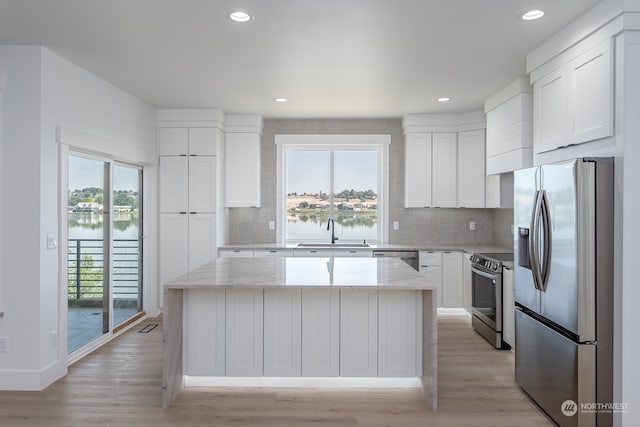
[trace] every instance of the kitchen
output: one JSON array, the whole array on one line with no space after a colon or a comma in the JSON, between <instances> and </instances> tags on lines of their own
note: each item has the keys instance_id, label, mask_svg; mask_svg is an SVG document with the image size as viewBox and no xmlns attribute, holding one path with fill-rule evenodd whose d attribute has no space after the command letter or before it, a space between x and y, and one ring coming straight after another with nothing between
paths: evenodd
<instances>
[{"instance_id":1,"label":"kitchen","mask_svg":"<svg viewBox=\"0 0 640 427\"><path fill-rule=\"evenodd\" d=\"M263 155L256 158L262 169L261 175L260 198L261 208L241 207L230 208L220 235L228 234L223 243L252 244L278 242L275 229L269 230L270 221L278 221L276 190L278 177L275 171L275 135L290 133L310 134L323 133L342 134L391 134L389 170L398 170L398 159L404 160L405 130L402 119L283 119L265 119L261 138L257 137L258 131L252 127ZM45 91L42 99L23 98L25 108L42 103L53 106L46 108L42 118L24 116L24 128L38 129L45 126L50 128L61 127L58 137L58 143L66 141L70 145L83 146L96 153L105 152L105 142L77 132L70 132L69 128L83 130L92 129L118 144L118 157L136 160L150 165L146 171L151 174L156 173L157 156L146 156L144 144L131 143L133 134L145 141L155 141L157 121L165 118L137 105L134 100L126 100L129 116L123 119L125 131L99 132L106 128L89 112L80 120L67 116L63 107L53 112L50 108L58 108L52 100L64 96L63 83L73 87L72 80L87 81L81 72L75 70L60 80L56 71L69 67L48 51L42 54L44 59L30 63L33 68L41 61L43 69L43 88L50 90L60 88L60 93ZM494 243L511 239L511 222L504 221L510 214L508 209L473 209L443 208L435 209L405 208L404 185L405 174L394 172L389 177L388 243L417 243L428 242L437 246L450 243L473 244ZM623 287L618 287L625 297L618 296L619 309L616 330L620 332L618 347L620 360L617 401L635 401L632 375L626 372L633 372L633 348L632 332L625 325L633 324L633 308L625 308L633 302L634 289L631 285L633 279L626 280L631 273L629 261L633 253L633 223L634 193L628 184L636 172L631 168L617 168L616 186L618 213L616 249L623 255L617 261L618 282ZM42 230L57 230L59 226L57 215L50 216L44 213L51 212L51 206L58 206L58 166L40 171L33 166L20 173L19 166L9 164L9 158L27 158L54 159L59 157L57 145L49 143L50 135L43 147L20 147L9 144L16 133L3 137L3 173L23 177L28 170L36 175L24 177L25 182L40 190L43 205L33 206L34 223L41 223ZM621 95L634 92L633 80L626 82L623 77L634 75L631 71L624 75L625 68L616 63L616 79L617 84L625 81L624 92L620 86L616 86L616 107L615 138L600 138L592 143L574 145L564 149L544 151L533 156L536 164L554 160L554 154L572 158L584 155L601 155L621 157L627 160L634 152L633 144L623 144L623 140L636 136L633 120L623 120L633 109L632 98ZM58 325L57 329L63 330L62 309L46 310L42 313L20 302L19 292L15 292L7 284L14 281L9 265L23 266L23 262L12 257L8 246L3 248L3 266L2 311L6 313L1 336L11 337L24 328L30 331L40 331L35 335L48 336L52 325ZM57 251L42 250L42 279L31 277L28 282L38 283L38 298L57 298L57 284L59 273ZM43 353L43 358L56 366L46 378L58 377L66 371L66 366L61 366L66 355L37 342L30 342L27 347L35 354ZM37 361L16 361L15 355L21 347L12 339L13 347L7 358L7 367L14 366L16 371L44 368ZM547 76L542 66L548 58L544 48L533 52L529 59L532 69L539 69L536 79ZM21 326L15 323L14 306L22 308L25 314L41 318L47 326L36 325L29 321ZM160 290L149 287L145 296L145 308L152 311L160 300ZM8 70L3 88L3 100L8 102L11 96L10 74ZM16 190L7 187L11 180L3 175L3 200L11 200L4 197L13 195ZM3 130L9 132L16 124L14 116L3 119ZM158 237L150 233L145 242L147 248L158 247ZM18 240L8 225L3 227L3 239ZM3 217L12 224L16 223L16 215L3 208ZM144 126L134 123L131 117L141 113L148 124ZM584 18L584 23L608 10L604 6ZM240 133L257 124L238 122L236 128ZM147 202L153 205L156 188L147 188ZM447 123L449 127L445 132L466 132L466 129L450 129L461 124ZM625 38L617 37L616 44L631 40L633 30ZM514 80L515 75L496 86L497 90ZM152 267L147 270L147 279L154 282ZM39 235L30 237L32 243L41 241ZM551 51L557 48L550 42L545 48ZM475 222L476 231L469 230L470 222ZM35 380L29 387L38 388L39 380ZM153 220L149 218L148 227L154 228ZM632 411L621 418L633 417ZM622 61L624 57L616 56L615 61ZM398 221L398 229L394 230L393 224ZM103 94L109 90L101 88L99 92ZM424 122L423 126L438 125ZM629 60L628 67L633 66L633 60ZM35 134L28 137L40 140ZM416 134L432 132L423 130ZM552 62L550 68L557 68ZM25 265L22 271L29 271ZM37 177L44 179L41 184ZM229 126L228 132L233 133Z\"/></svg>"}]
</instances>

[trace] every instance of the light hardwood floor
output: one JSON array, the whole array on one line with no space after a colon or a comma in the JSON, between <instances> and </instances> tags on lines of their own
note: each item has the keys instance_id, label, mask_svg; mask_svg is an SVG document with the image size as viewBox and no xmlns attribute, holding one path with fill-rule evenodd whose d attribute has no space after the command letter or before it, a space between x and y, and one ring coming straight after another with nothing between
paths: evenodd
<instances>
[{"instance_id":1,"label":"light hardwood floor","mask_svg":"<svg viewBox=\"0 0 640 427\"><path fill-rule=\"evenodd\" d=\"M513 377L514 361L512 352L495 350L471 329L469 318L463 315L439 315L439 412L434 414L428 408L418 390L344 390L192 388L181 393L168 411L161 410L161 326L146 334L136 332L147 324L160 323L162 319L150 319L73 365L67 376L41 392L0 392L0 426L147 426L179 425L186 426L332 426L544 426L553 424L517 386Z\"/></svg>"}]
</instances>

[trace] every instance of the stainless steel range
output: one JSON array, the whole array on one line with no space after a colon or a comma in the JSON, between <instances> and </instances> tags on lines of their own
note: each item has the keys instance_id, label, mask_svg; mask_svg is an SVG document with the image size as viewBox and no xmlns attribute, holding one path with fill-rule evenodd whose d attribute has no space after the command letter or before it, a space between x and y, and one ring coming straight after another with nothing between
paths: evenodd
<instances>
[{"instance_id":1,"label":"stainless steel range","mask_svg":"<svg viewBox=\"0 0 640 427\"><path fill-rule=\"evenodd\" d=\"M502 261L513 261L513 253L478 253L471 256L472 272L472 326L477 332L498 349L510 349L509 345L504 342L502 337L503 315Z\"/></svg>"}]
</instances>

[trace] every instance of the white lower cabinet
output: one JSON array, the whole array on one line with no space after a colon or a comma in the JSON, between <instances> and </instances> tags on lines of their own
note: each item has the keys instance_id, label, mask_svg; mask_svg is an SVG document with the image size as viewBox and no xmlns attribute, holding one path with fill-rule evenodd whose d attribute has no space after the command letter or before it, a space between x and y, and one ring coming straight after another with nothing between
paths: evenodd
<instances>
[{"instance_id":1,"label":"white lower cabinet","mask_svg":"<svg viewBox=\"0 0 640 427\"><path fill-rule=\"evenodd\" d=\"M472 280L471 259L470 261L471 255L466 253L463 256L463 274L462 278L463 290L463 306L467 312L471 314L472 308Z\"/></svg>"},{"instance_id":2,"label":"white lower cabinet","mask_svg":"<svg viewBox=\"0 0 640 427\"><path fill-rule=\"evenodd\" d=\"M378 295L378 291L350 290L340 290L340 377L374 377L378 375Z\"/></svg>"},{"instance_id":3,"label":"white lower cabinet","mask_svg":"<svg viewBox=\"0 0 640 427\"><path fill-rule=\"evenodd\" d=\"M186 358L186 374L196 376L225 376L225 289L220 290L187 290L186 295L186 340L188 344Z\"/></svg>"},{"instance_id":4,"label":"white lower cabinet","mask_svg":"<svg viewBox=\"0 0 640 427\"><path fill-rule=\"evenodd\" d=\"M173 279L215 259L217 250L216 243L216 214L198 214L162 213L160 217L160 242L159 246L160 250L160 283L163 284Z\"/></svg>"},{"instance_id":5,"label":"white lower cabinet","mask_svg":"<svg viewBox=\"0 0 640 427\"><path fill-rule=\"evenodd\" d=\"M379 348L378 355L378 375L382 377L416 377L417 359L417 347L419 343L417 327L418 321L418 304L420 292L414 291L378 291L378 319L379 337L378 344Z\"/></svg>"},{"instance_id":6,"label":"white lower cabinet","mask_svg":"<svg viewBox=\"0 0 640 427\"><path fill-rule=\"evenodd\" d=\"M301 289L264 289L264 376L286 377L301 376L301 355L302 341L301 331L302 327L301 312L302 307L301 300Z\"/></svg>"},{"instance_id":7,"label":"white lower cabinet","mask_svg":"<svg viewBox=\"0 0 640 427\"><path fill-rule=\"evenodd\" d=\"M444 252L442 259L442 287L443 307L450 308L459 308L463 306L463 287L462 280L463 266L462 262L463 258L461 252Z\"/></svg>"},{"instance_id":8,"label":"white lower cabinet","mask_svg":"<svg viewBox=\"0 0 640 427\"><path fill-rule=\"evenodd\" d=\"M515 317L514 308L514 276L513 269L503 268L503 277L502 275L503 285L503 340L515 350L515 322L514 315Z\"/></svg>"},{"instance_id":9,"label":"white lower cabinet","mask_svg":"<svg viewBox=\"0 0 640 427\"><path fill-rule=\"evenodd\" d=\"M303 289L302 294L302 376L309 377L337 377L340 373L339 367L340 305L340 292L336 289Z\"/></svg>"},{"instance_id":10,"label":"white lower cabinet","mask_svg":"<svg viewBox=\"0 0 640 427\"><path fill-rule=\"evenodd\" d=\"M424 277L426 282L432 284L436 290L436 301L437 307L443 307L443 293L442 252L434 251L419 251L419 271Z\"/></svg>"},{"instance_id":11,"label":"white lower cabinet","mask_svg":"<svg viewBox=\"0 0 640 427\"><path fill-rule=\"evenodd\" d=\"M221 258L226 257L254 257L254 250L252 249L219 249L219 255Z\"/></svg>"},{"instance_id":12,"label":"white lower cabinet","mask_svg":"<svg viewBox=\"0 0 640 427\"><path fill-rule=\"evenodd\" d=\"M240 376L255 377L263 375L263 291L252 289L235 289L226 290L226 311L225 315L226 321L226 376Z\"/></svg>"}]
</instances>

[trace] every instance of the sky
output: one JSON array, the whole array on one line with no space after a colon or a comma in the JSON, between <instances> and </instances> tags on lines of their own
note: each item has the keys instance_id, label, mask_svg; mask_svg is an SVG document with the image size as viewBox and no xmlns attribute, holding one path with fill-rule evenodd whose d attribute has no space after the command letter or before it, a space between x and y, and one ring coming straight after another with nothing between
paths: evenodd
<instances>
[{"instance_id":1,"label":"sky","mask_svg":"<svg viewBox=\"0 0 640 427\"><path fill-rule=\"evenodd\" d=\"M69 158L69 189L73 190L91 187L103 188L104 184L103 179L103 162L101 161L70 155ZM114 175L113 190L131 190L138 191L138 169L121 165L114 165Z\"/></svg>"},{"instance_id":2,"label":"sky","mask_svg":"<svg viewBox=\"0 0 640 427\"><path fill-rule=\"evenodd\" d=\"M320 191L329 193L330 177L330 156L329 151L303 150L296 151L290 150L287 154L287 193L309 193L314 194ZM335 192L351 189L358 190L366 190L371 189L378 193L377 176L378 172L377 151L348 151L336 150L334 168Z\"/></svg>"}]
</instances>

